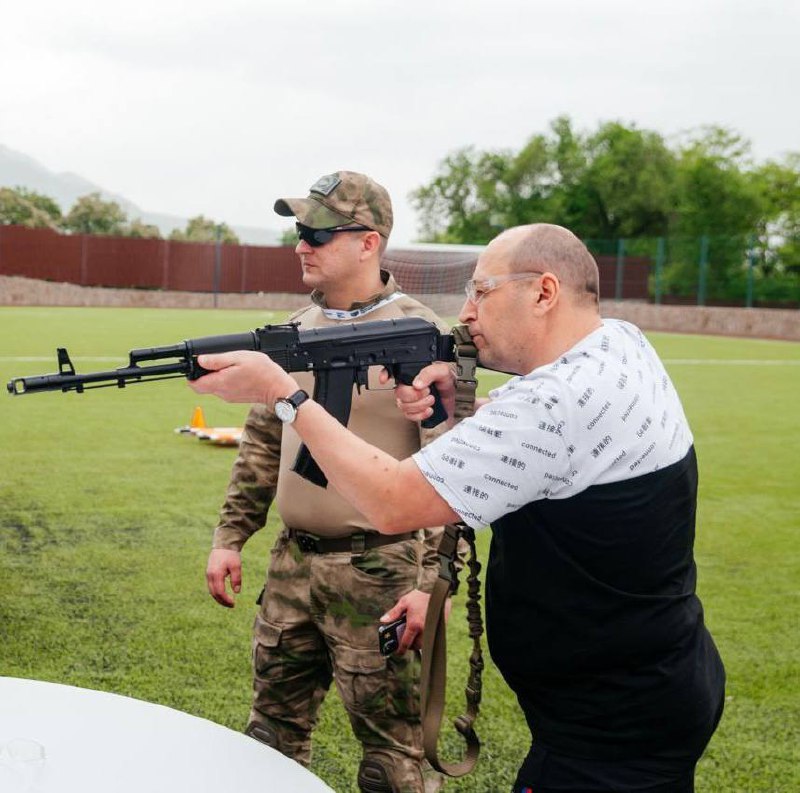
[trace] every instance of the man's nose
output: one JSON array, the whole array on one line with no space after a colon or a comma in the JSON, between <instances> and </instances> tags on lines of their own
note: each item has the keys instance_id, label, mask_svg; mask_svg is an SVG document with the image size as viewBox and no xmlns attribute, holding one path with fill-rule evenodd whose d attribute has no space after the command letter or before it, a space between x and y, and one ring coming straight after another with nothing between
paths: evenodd
<instances>
[{"instance_id":1,"label":"man's nose","mask_svg":"<svg viewBox=\"0 0 800 793\"><path fill-rule=\"evenodd\" d=\"M308 244L305 240L299 239L294 251L299 255L302 254L307 254L313 250L312 246Z\"/></svg>"},{"instance_id":2,"label":"man's nose","mask_svg":"<svg viewBox=\"0 0 800 793\"><path fill-rule=\"evenodd\" d=\"M476 304L468 298L467 298L464 303L458 316L458 319L460 323L464 324L477 318L477 311Z\"/></svg>"}]
</instances>

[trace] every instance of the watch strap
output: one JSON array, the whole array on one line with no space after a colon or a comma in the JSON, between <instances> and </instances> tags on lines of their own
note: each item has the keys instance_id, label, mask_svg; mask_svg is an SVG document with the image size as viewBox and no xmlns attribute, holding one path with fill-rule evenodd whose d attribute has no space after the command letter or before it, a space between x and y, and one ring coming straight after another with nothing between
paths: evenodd
<instances>
[{"instance_id":1,"label":"watch strap","mask_svg":"<svg viewBox=\"0 0 800 793\"><path fill-rule=\"evenodd\" d=\"M309 395L306 391L302 389L298 389L298 390L284 400L292 404L296 411L301 404L309 399Z\"/></svg>"}]
</instances>

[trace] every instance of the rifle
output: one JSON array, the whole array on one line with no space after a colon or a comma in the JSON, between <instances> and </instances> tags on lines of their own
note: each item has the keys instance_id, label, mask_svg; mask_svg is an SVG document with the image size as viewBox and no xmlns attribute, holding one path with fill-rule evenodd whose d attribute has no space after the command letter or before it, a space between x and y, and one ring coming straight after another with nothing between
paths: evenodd
<instances>
[{"instance_id":1,"label":"rifle","mask_svg":"<svg viewBox=\"0 0 800 793\"><path fill-rule=\"evenodd\" d=\"M351 408L353 384L359 389L368 385L367 377L369 366L384 366L397 383L411 384L420 370L434 361L455 361L455 344L453 335L441 333L432 323L420 318L410 317L302 330L297 323L270 325L243 333L198 338L166 346L130 350L128 367L107 371L77 374L65 347L57 349L58 373L12 379L7 385L8 392L15 396L46 391L81 392L91 388L113 387L124 388L129 384L182 377L193 380L209 373L196 362L199 355L244 350L258 351L266 354L287 372L313 372L315 380L313 398L343 425L347 424ZM325 487L328 480L302 444L292 470L315 484ZM447 418L438 393L432 388L435 401L433 415L421 423L425 427L434 427ZM147 363L169 359L170 363Z\"/></svg>"}]
</instances>

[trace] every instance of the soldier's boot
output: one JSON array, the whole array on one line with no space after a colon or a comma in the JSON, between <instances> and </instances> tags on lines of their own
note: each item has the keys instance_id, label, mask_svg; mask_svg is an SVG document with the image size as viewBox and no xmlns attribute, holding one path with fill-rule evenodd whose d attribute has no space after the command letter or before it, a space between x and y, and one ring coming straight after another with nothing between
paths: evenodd
<instances>
[{"instance_id":1,"label":"soldier's boot","mask_svg":"<svg viewBox=\"0 0 800 793\"><path fill-rule=\"evenodd\" d=\"M357 780L361 793L425 793L426 789L420 762L414 760L408 756L384 752L377 753L369 752L360 763Z\"/></svg>"},{"instance_id":2,"label":"soldier's boot","mask_svg":"<svg viewBox=\"0 0 800 793\"><path fill-rule=\"evenodd\" d=\"M257 721L251 720L245 730L245 734L276 750L305 766L309 765L311 757L311 743L310 734L305 732L283 728L279 723L265 720L263 716Z\"/></svg>"}]
</instances>

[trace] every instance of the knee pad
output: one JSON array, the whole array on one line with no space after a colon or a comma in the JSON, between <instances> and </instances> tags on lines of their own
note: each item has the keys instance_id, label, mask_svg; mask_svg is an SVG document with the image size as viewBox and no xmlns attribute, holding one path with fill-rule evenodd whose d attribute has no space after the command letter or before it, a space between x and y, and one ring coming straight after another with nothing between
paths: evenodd
<instances>
[{"instance_id":1,"label":"knee pad","mask_svg":"<svg viewBox=\"0 0 800 793\"><path fill-rule=\"evenodd\" d=\"M245 730L245 734L257 740L274 749L279 750L279 744L277 732L271 727L267 725L255 723L250 723Z\"/></svg>"},{"instance_id":2,"label":"knee pad","mask_svg":"<svg viewBox=\"0 0 800 793\"><path fill-rule=\"evenodd\" d=\"M384 767L378 762L374 760L362 760L360 764L357 779L359 790L363 793L394 793L394 788L391 784L387 773Z\"/></svg>"}]
</instances>

